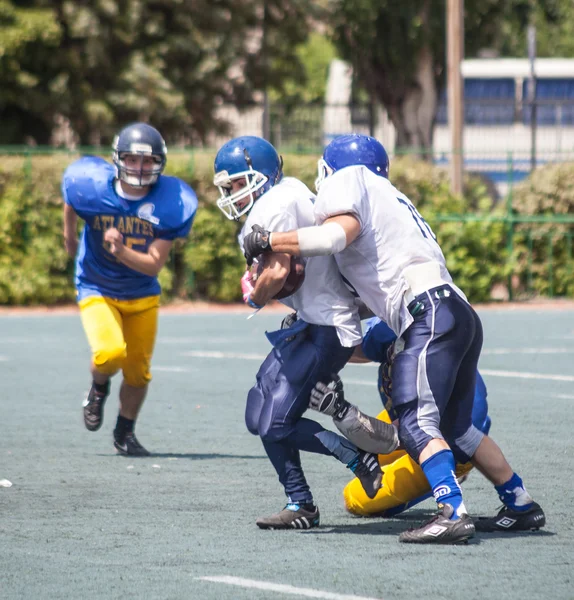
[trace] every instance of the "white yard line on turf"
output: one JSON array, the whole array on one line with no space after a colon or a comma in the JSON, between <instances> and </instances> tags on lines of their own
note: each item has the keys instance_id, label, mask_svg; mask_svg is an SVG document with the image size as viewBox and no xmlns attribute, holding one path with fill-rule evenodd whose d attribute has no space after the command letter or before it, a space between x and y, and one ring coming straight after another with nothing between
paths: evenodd
<instances>
[{"instance_id":1,"label":"white yard line on turf","mask_svg":"<svg viewBox=\"0 0 574 600\"><path fill-rule=\"evenodd\" d=\"M542 355L565 354L574 354L574 347L572 348L534 347L530 348L499 348L483 349L480 355L508 355L523 354Z\"/></svg>"},{"instance_id":2,"label":"white yard line on turf","mask_svg":"<svg viewBox=\"0 0 574 600\"><path fill-rule=\"evenodd\" d=\"M156 343L171 344L189 344L204 343L206 342L210 344L222 343L229 344L235 342L240 343L245 340L242 338L216 337L211 337L207 338L203 337L159 337Z\"/></svg>"},{"instance_id":3,"label":"white yard line on turf","mask_svg":"<svg viewBox=\"0 0 574 600\"><path fill-rule=\"evenodd\" d=\"M547 374L524 372L507 371L486 369L481 368L479 372L483 375L498 377L502 377L526 379L545 380L555 381L574 382L574 376L551 374Z\"/></svg>"},{"instance_id":4,"label":"white yard line on turf","mask_svg":"<svg viewBox=\"0 0 574 600\"><path fill-rule=\"evenodd\" d=\"M549 397L568 400L574 400L574 395L562 394L548 394Z\"/></svg>"},{"instance_id":5,"label":"white yard line on turf","mask_svg":"<svg viewBox=\"0 0 574 600\"><path fill-rule=\"evenodd\" d=\"M255 360L264 360L267 355L250 353L239 353L215 351L189 351L181 353L184 356L199 358L230 359Z\"/></svg>"},{"instance_id":6,"label":"white yard line on turf","mask_svg":"<svg viewBox=\"0 0 574 600\"><path fill-rule=\"evenodd\" d=\"M489 369L484 369L480 369L481 374L489 376L537 380L544 380L570 382L574 382L574 376L567 375L538 373ZM183 356L198 358L227 359L248 360L262 360L266 357L262 354L240 353L231 353L216 351L190 351L182 353ZM353 383L361 385L371 385L371 382L356 380L348 380L349 383ZM351 364L350 367L359 366L368 366L373 367L373 364ZM167 369L164 367L159 367L159 369Z\"/></svg>"},{"instance_id":7,"label":"white yard line on turf","mask_svg":"<svg viewBox=\"0 0 574 600\"><path fill-rule=\"evenodd\" d=\"M256 589L285 594L328 600L381 600L375 598L362 596L341 594L323 591L310 588L301 588L289 585L277 584L269 582L253 580L238 577L228 576L207 576L195 578L200 580L237 586L247 588Z\"/></svg>"}]
</instances>

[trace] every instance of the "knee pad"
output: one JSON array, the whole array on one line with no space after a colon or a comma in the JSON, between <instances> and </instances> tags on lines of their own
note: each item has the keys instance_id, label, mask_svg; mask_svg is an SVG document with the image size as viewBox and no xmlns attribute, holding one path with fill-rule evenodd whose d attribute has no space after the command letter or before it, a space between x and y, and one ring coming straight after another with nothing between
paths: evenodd
<instances>
[{"instance_id":1,"label":"knee pad","mask_svg":"<svg viewBox=\"0 0 574 600\"><path fill-rule=\"evenodd\" d=\"M257 384L251 388L248 394L245 412L245 423L249 432L254 435L259 435L259 422L264 402L264 396L259 384Z\"/></svg>"},{"instance_id":2,"label":"knee pad","mask_svg":"<svg viewBox=\"0 0 574 600\"><path fill-rule=\"evenodd\" d=\"M127 355L126 344L125 344L114 347L109 347L98 350L93 354L93 362L98 371L105 374L112 375L116 373L121 367Z\"/></svg>"},{"instance_id":3,"label":"knee pad","mask_svg":"<svg viewBox=\"0 0 574 600\"><path fill-rule=\"evenodd\" d=\"M281 367L276 371L272 369L261 375L258 383L263 395L263 400L257 427L260 436L263 441L278 442L288 437L292 433L295 422L299 420L308 406L310 392L317 380L317 374L316 370L319 362L317 348L311 343L299 343L296 350L290 347L283 352Z\"/></svg>"},{"instance_id":4,"label":"knee pad","mask_svg":"<svg viewBox=\"0 0 574 600\"><path fill-rule=\"evenodd\" d=\"M259 427L259 434L262 441L267 442L279 442L283 440L289 436L292 431L292 427L285 425L264 427L260 422Z\"/></svg>"},{"instance_id":5,"label":"knee pad","mask_svg":"<svg viewBox=\"0 0 574 600\"><path fill-rule=\"evenodd\" d=\"M130 386L138 388L145 387L151 380L151 375L147 364L141 363L143 364L136 364L124 365L123 371L124 381Z\"/></svg>"},{"instance_id":6,"label":"knee pad","mask_svg":"<svg viewBox=\"0 0 574 600\"><path fill-rule=\"evenodd\" d=\"M344 502L346 511L352 514L360 516L368 516L372 513L369 510L369 502L370 500L362 488L359 481L355 478L346 485L343 491Z\"/></svg>"}]
</instances>

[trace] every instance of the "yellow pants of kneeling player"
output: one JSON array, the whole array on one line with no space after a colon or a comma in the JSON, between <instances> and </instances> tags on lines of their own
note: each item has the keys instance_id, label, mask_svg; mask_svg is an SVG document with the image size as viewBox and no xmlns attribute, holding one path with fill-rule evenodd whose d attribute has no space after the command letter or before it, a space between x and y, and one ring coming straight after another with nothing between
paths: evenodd
<instances>
[{"instance_id":1,"label":"yellow pants of kneeling player","mask_svg":"<svg viewBox=\"0 0 574 600\"><path fill-rule=\"evenodd\" d=\"M413 501L421 496L430 492L430 486L420 466L402 449L389 454L377 456L383 473L382 486L373 500L367 496L359 480L355 478L345 487L343 492L346 509L351 513L362 516L371 516ZM471 463L456 464L456 476L460 478L472 469ZM380 413L377 418L389 424L391 421L386 410Z\"/></svg>"},{"instance_id":2,"label":"yellow pants of kneeling player","mask_svg":"<svg viewBox=\"0 0 574 600\"><path fill-rule=\"evenodd\" d=\"M112 375L121 369L126 383L134 387L144 387L151 380L150 365L156 338L159 304L159 295L129 300L119 300L101 296L91 296L79 302L81 319L91 350L93 363L97 370L104 374Z\"/></svg>"}]
</instances>

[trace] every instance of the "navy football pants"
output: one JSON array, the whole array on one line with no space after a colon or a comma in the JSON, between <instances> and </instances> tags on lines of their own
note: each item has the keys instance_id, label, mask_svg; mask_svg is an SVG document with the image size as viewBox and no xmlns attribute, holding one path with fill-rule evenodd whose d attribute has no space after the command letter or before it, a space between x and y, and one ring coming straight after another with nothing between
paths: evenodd
<instances>
[{"instance_id":1,"label":"navy football pants","mask_svg":"<svg viewBox=\"0 0 574 600\"><path fill-rule=\"evenodd\" d=\"M471 422L476 381L477 365L483 341L482 325L478 316L471 306L447 285L430 290L416 297L408 306L415 322L403 333L404 349L396 355L392 370L393 383L392 402L400 421L399 428L399 439L411 457L418 461L420 453L432 438L443 439L449 444L457 461L468 462L484 436Z\"/></svg>"},{"instance_id":2,"label":"navy football pants","mask_svg":"<svg viewBox=\"0 0 574 600\"><path fill-rule=\"evenodd\" d=\"M342 436L326 430L317 422L301 417L308 407L311 390L318 381L329 382L346 364L354 349L341 346L335 327L310 325L283 349L274 348L262 364L257 374L257 383L248 393L246 409L246 425L250 432L261 437L265 449L291 502L312 502L312 496L301 467L300 450L334 456L346 464L356 456L357 448Z\"/></svg>"}]
</instances>

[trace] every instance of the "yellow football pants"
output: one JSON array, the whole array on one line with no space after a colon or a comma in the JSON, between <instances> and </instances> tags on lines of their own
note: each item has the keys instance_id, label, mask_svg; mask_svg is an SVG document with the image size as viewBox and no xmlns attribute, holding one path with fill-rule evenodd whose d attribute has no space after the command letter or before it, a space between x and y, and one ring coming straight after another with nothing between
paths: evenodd
<instances>
[{"instance_id":1,"label":"yellow football pants","mask_svg":"<svg viewBox=\"0 0 574 600\"><path fill-rule=\"evenodd\" d=\"M398 450L389 454L377 456L383 473L382 486L373 500L366 495L357 477L348 483L343 492L346 508L350 513L362 516L372 516L412 501L430 492L430 486L420 466L404 450ZM465 464L456 464L456 476L460 478L472 469L470 462ZM387 423L391 422L388 413L385 409L376 417Z\"/></svg>"},{"instance_id":2,"label":"yellow football pants","mask_svg":"<svg viewBox=\"0 0 574 600\"><path fill-rule=\"evenodd\" d=\"M126 383L134 387L144 387L151 380L150 365L156 337L160 296L152 296L130 300L119 300L98 296L91 296L79 302L82 323L91 349L93 363L98 371L111 376L121 369Z\"/></svg>"}]
</instances>

